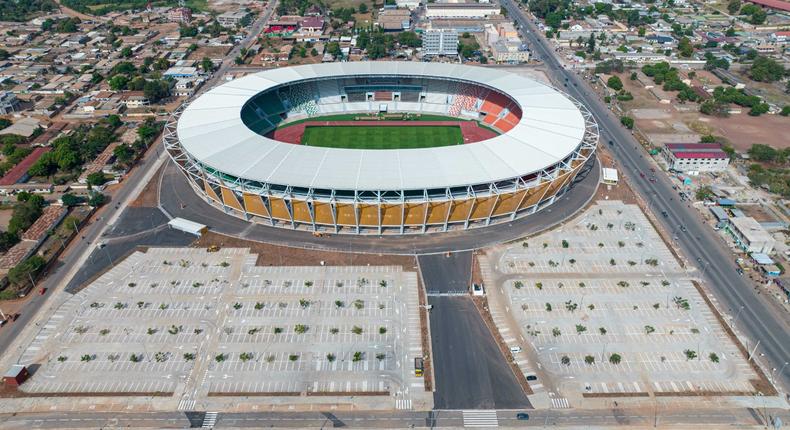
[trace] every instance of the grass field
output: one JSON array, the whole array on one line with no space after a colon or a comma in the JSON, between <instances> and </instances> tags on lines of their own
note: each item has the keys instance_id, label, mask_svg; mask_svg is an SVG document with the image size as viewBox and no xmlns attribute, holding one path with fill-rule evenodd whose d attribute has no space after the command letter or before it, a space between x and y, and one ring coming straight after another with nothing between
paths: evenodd
<instances>
[{"instance_id":1,"label":"grass field","mask_svg":"<svg viewBox=\"0 0 790 430\"><path fill-rule=\"evenodd\" d=\"M310 146L342 148L349 149L408 149L447 146L463 144L463 137L460 127L456 126L379 127L373 126L329 126L317 127L309 126L305 128L301 144Z\"/></svg>"}]
</instances>

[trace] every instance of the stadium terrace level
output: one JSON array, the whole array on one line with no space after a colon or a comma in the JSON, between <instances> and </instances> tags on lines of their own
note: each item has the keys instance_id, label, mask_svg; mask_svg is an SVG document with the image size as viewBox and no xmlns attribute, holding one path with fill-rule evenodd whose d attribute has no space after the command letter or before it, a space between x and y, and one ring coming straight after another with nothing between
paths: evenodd
<instances>
[{"instance_id":1,"label":"stadium terrace level","mask_svg":"<svg viewBox=\"0 0 790 430\"><path fill-rule=\"evenodd\" d=\"M521 76L495 69L449 64L405 62L352 62L301 66L264 71L217 86L174 114L166 126L164 141L171 157L186 174L194 190L212 204L231 215L280 227L353 234L416 233L469 228L512 219L539 211L565 192L584 164L593 156L598 140L598 127L587 109L558 90ZM426 148L386 149L355 149L288 144L265 137L281 124L330 115L357 114L366 115L408 113L476 120L501 134L477 143Z\"/></svg>"}]
</instances>

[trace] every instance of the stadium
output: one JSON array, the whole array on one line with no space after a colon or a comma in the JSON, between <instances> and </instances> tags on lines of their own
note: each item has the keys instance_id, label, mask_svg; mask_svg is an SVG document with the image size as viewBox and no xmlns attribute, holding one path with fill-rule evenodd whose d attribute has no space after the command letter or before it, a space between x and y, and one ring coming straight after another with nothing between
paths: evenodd
<instances>
[{"instance_id":1,"label":"stadium","mask_svg":"<svg viewBox=\"0 0 790 430\"><path fill-rule=\"evenodd\" d=\"M589 112L579 103L555 89L525 77L497 69L438 63L398 62L351 62L310 65L269 70L242 77L211 89L175 113L166 124L164 140L169 155L187 177L192 188L208 202L228 214L273 226L319 232L362 234L402 234L457 230L489 225L532 214L548 206L570 189L574 179L594 153L598 140L598 128Z\"/></svg>"}]
</instances>

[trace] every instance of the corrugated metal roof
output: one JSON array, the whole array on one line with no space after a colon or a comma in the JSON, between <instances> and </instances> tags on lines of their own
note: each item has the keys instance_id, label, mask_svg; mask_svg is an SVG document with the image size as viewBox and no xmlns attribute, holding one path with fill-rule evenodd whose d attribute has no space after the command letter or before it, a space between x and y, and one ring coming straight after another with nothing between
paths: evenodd
<instances>
[{"instance_id":1,"label":"corrugated metal roof","mask_svg":"<svg viewBox=\"0 0 790 430\"><path fill-rule=\"evenodd\" d=\"M185 109L178 122L178 136L184 149L206 165L233 176L276 184L329 189L386 190L438 188L494 182L528 174L552 165L571 154L580 144L585 132L584 116L573 102L557 90L528 78L499 70L453 64L410 62L349 62L311 65L268 70L235 80L208 91ZM315 147L282 143L256 134L241 121L240 112L245 102L253 96L276 86L300 80L331 76L384 75L394 74L445 79L449 77L478 83L495 89L510 96L522 109L522 119L511 131L488 140L472 144L420 149L382 150L361 150Z\"/></svg>"}]
</instances>

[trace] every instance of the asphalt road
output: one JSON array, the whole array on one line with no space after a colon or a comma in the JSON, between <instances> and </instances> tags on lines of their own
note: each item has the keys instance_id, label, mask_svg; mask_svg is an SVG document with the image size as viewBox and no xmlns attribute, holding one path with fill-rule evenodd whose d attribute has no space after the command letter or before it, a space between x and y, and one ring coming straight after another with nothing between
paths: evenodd
<instances>
[{"instance_id":1,"label":"asphalt road","mask_svg":"<svg viewBox=\"0 0 790 430\"><path fill-rule=\"evenodd\" d=\"M735 325L752 340L751 346L760 341L757 354L763 354L769 369L782 367L784 363L790 361L790 331L782 317L772 312L764 296L758 293L750 283L736 273L733 255L721 242L711 229L702 222L697 211L679 200L666 174L656 175L657 181L651 182L640 178L639 172L648 172L653 165L630 132L620 125L619 120L576 74L563 68L556 59L553 51L535 25L509 0L502 0L502 5L508 9L509 15L519 21L520 28L530 30L524 34L533 51L538 53L558 82L562 83L567 79L566 91L586 105L591 111L599 124L602 142L614 141L613 150L619 164L620 170L630 178L635 190L641 194L656 213L666 211L667 217L659 216L665 227L678 236L677 241L684 253L697 265L717 299L733 316L741 312ZM786 392L790 384L790 366L786 366L782 375L774 375ZM679 226L685 226L685 233Z\"/></svg>"},{"instance_id":2,"label":"asphalt road","mask_svg":"<svg viewBox=\"0 0 790 430\"><path fill-rule=\"evenodd\" d=\"M363 252L413 255L476 249L533 234L550 228L572 216L588 202L597 189L601 171L597 160L591 160L572 185L572 188L550 206L534 214L504 223L462 231L454 231L421 235L392 235L380 236L370 235L358 236L345 234L341 235L332 235L316 238L310 232L271 227L261 224L248 222L230 215L223 215L221 210L207 203L192 190L183 174L177 169L174 163L168 163L160 192L160 204L172 216L185 218L207 225L212 231L256 241L297 247L348 252Z\"/></svg>"},{"instance_id":3,"label":"asphalt road","mask_svg":"<svg viewBox=\"0 0 790 430\"><path fill-rule=\"evenodd\" d=\"M504 409L531 408L530 404L467 292L471 275L472 251L452 253L448 256L444 254L423 255L418 257L419 267L428 296L428 303L434 306L430 311L430 321L435 383L434 409ZM452 294L452 296L443 296L439 294Z\"/></svg>"},{"instance_id":4,"label":"asphalt road","mask_svg":"<svg viewBox=\"0 0 790 430\"><path fill-rule=\"evenodd\" d=\"M645 428L657 426L675 426L679 428L761 428L774 417L780 417L784 423L790 422L790 415L786 411L738 408L724 411L720 409L708 410L704 409L658 408L647 411L616 408L597 410L527 410L530 417L527 421L516 420L515 414L521 410L498 410L497 415L500 427L537 427L610 428L616 427ZM392 412L305 412L283 413L266 412L246 413L220 413L215 428L324 428L337 427L360 428L405 428L464 427L462 411L436 411L426 412L396 411ZM0 428L11 430L26 430L32 428L57 429L112 428L179 428L201 428L202 414L192 414L191 421L185 413L170 412L119 413L86 412L82 413L58 411L32 414L10 414L0 415Z\"/></svg>"},{"instance_id":5,"label":"asphalt road","mask_svg":"<svg viewBox=\"0 0 790 430\"><path fill-rule=\"evenodd\" d=\"M467 294L471 277L471 271L473 255L471 251L464 252L454 252L449 255L445 253L424 255L418 256L418 263L426 289L428 295L439 293L460 293Z\"/></svg>"}]
</instances>

